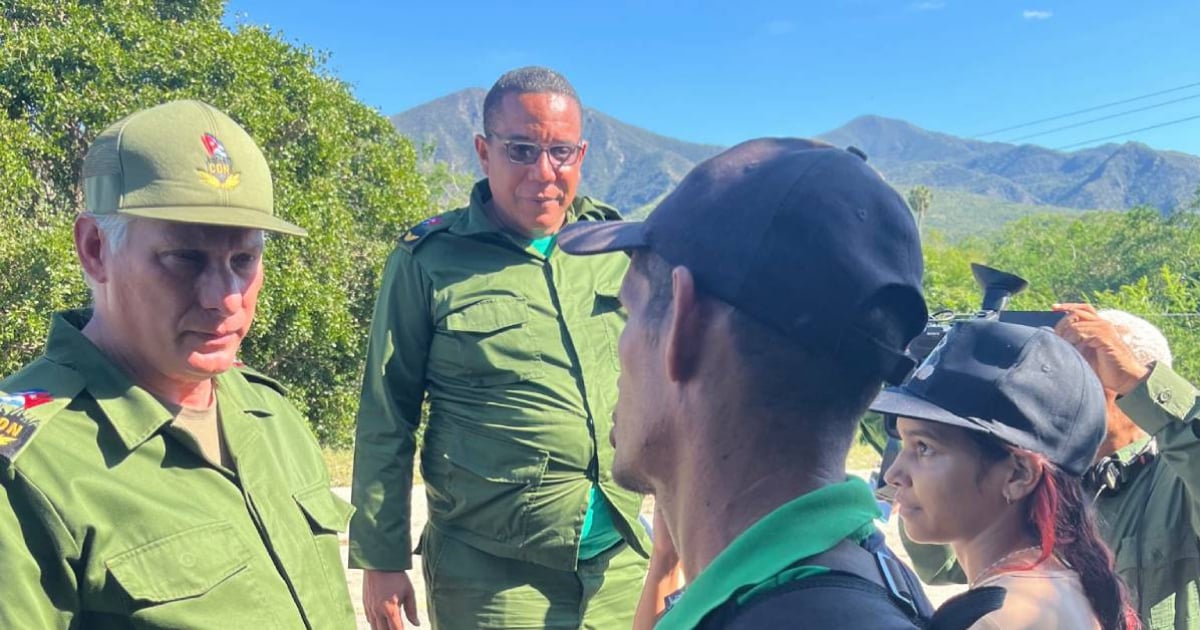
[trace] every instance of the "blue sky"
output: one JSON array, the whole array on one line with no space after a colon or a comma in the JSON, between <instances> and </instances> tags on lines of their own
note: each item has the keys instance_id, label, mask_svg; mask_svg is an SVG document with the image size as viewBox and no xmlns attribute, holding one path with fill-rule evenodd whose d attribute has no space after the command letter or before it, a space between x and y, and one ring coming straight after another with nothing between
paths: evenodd
<instances>
[{"instance_id":1,"label":"blue sky","mask_svg":"<svg viewBox=\"0 0 1200 630\"><path fill-rule=\"evenodd\" d=\"M230 0L225 21L268 25L288 40L329 52L329 69L351 85L358 98L386 114L393 114L465 87L488 87L502 71L523 65L547 65L564 73L575 85L586 105L657 133L691 141L726 145L763 135L814 135L836 128L858 115L873 114L903 119L925 128L969 137L1047 117L1200 82L1200 2L1189 0L1018 1L1014 0L831 0L817 1L657 3L617 0L605 3L547 2L318 2L307 0ZM1035 132L1180 99L1177 103L1026 140L1052 149L1194 116L1195 120L1118 138L1200 155L1200 84L1191 88L1033 127L987 136L989 140L1011 140Z\"/></svg>"}]
</instances>

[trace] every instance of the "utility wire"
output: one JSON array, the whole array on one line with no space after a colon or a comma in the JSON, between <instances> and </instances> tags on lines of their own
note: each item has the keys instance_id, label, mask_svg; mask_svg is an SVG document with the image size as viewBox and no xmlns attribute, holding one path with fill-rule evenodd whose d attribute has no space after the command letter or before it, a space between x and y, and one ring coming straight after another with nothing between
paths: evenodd
<instances>
[{"instance_id":1,"label":"utility wire","mask_svg":"<svg viewBox=\"0 0 1200 630\"><path fill-rule=\"evenodd\" d=\"M1014 143L1028 139L1050 134L1060 131L1071 129L1136 113L1142 112L1177 103L1200 98L1200 94L1197 94L1121 112L1051 129L1030 134L1009 140L1006 142Z\"/></svg>"},{"instance_id":2,"label":"utility wire","mask_svg":"<svg viewBox=\"0 0 1200 630\"><path fill-rule=\"evenodd\" d=\"M1199 86L1200 82L1196 82L1152 93L1112 102L1041 119L974 135L975 138L981 138L1028 127L1043 123L1070 117L1128 103L1134 102Z\"/></svg>"},{"instance_id":3,"label":"utility wire","mask_svg":"<svg viewBox=\"0 0 1200 630\"><path fill-rule=\"evenodd\" d=\"M1086 140L1084 141L1058 147L1053 150L1061 151L1085 145L1114 139L1145 131L1161 128L1195 120L1200 119L1200 115L1195 115L1137 129L1126 131L1108 136Z\"/></svg>"}]
</instances>

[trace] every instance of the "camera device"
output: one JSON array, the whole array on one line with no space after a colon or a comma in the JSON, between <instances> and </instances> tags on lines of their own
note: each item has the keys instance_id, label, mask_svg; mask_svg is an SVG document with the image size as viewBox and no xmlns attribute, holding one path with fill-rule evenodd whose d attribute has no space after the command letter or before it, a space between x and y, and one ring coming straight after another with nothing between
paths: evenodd
<instances>
[{"instance_id":1,"label":"camera device","mask_svg":"<svg viewBox=\"0 0 1200 630\"><path fill-rule=\"evenodd\" d=\"M911 342L908 351L919 364L957 323L975 319L997 319L1004 322L1037 327L1054 327L1065 313L1052 311L1011 311L1005 309L1012 297L1028 287L1028 282L1019 276L977 263L971 263L972 272L983 293L980 309L973 313L958 313L948 310L937 311L931 315L923 332Z\"/></svg>"},{"instance_id":2,"label":"camera device","mask_svg":"<svg viewBox=\"0 0 1200 630\"><path fill-rule=\"evenodd\" d=\"M1012 297L1028 287L1028 282L1019 276L977 263L971 263L971 270L983 293L980 309L973 313L959 313L949 310L943 310L931 314L922 333L909 344L908 352L920 365L957 323L978 319L992 319L1027 326L1053 328L1065 314L1054 311L1011 311L1005 309ZM872 474L872 482L877 498L890 505L895 491L884 480L884 475L900 452L900 441L889 436L882 451L882 461L879 471ZM885 521L887 517L887 510L885 506Z\"/></svg>"}]
</instances>

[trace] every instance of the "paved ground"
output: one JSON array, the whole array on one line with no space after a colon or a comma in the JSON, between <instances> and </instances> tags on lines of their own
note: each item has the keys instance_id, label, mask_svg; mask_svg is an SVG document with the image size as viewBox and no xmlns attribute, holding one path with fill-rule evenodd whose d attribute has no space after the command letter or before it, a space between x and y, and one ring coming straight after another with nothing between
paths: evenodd
<instances>
[{"instance_id":1,"label":"paved ground","mask_svg":"<svg viewBox=\"0 0 1200 630\"><path fill-rule=\"evenodd\" d=\"M370 630L363 614L361 605L362 571L348 569L346 575L351 595L358 616L359 630ZM414 487L412 511L413 540L416 540L427 518L427 514L423 485ZM429 627L424 614L425 602L424 587L420 565L420 556L413 556L414 567L410 574L417 592L419 614L423 627ZM944 587L926 587L926 591L935 606L961 591L963 587L954 586ZM907 557L898 537L895 518L883 527L889 544L893 550L907 562ZM335 492L349 501L349 488L336 488ZM343 561L347 553L347 541L343 537L342 544ZM647 505L652 507L652 502L648 500Z\"/></svg>"}]
</instances>

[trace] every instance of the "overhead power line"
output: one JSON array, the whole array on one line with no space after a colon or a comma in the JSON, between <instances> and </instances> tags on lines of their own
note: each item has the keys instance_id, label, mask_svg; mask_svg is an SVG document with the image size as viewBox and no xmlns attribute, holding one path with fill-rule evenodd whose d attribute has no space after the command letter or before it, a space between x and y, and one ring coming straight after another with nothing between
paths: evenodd
<instances>
[{"instance_id":1,"label":"overhead power line","mask_svg":"<svg viewBox=\"0 0 1200 630\"><path fill-rule=\"evenodd\" d=\"M1199 86L1200 82L1196 82L1156 92L1111 102L1058 115L1044 118L975 135L974 138L981 138L1057 120L1133 102L1180 91Z\"/></svg>"},{"instance_id":2,"label":"overhead power line","mask_svg":"<svg viewBox=\"0 0 1200 630\"><path fill-rule=\"evenodd\" d=\"M1150 126L1126 131L1108 136L1092 139L1054 148L1060 151L1070 149L1084 145L1115 139L1141 132L1179 124L1190 121L1200 119L1200 115L1196 115Z\"/></svg>"},{"instance_id":3,"label":"overhead power line","mask_svg":"<svg viewBox=\"0 0 1200 630\"><path fill-rule=\"evenodd\" d=\"M1034 133L1012 139L1007 141L1014 143L1028 139L1054 133L1120 117L1136 113L1138 113L1194 99L1200 98L1200 94L1188 96L1134 109L1087 120Z\"/></svg>"}]
</instances>

